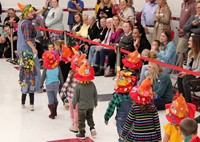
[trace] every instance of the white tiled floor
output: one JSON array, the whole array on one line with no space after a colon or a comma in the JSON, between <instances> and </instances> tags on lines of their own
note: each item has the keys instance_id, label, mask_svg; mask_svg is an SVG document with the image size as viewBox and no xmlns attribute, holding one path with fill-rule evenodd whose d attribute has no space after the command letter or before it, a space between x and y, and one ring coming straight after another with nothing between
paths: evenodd
<instances>
[{"instance_id":1,"label":"white tiled floor","mask_svg":"<svg viewBox=\"0 0 200 142\"><path fill-rule=\"evenodd\" d=\"M20 87L18 84L18 72L13 66L13 65L7 62L3 59L0 59L0 91L1 89L0 98L0 142L44 142L50 140L54 140L71 138L75 137L75 134L70 132L69 129L71 123L69 115L69 111L64 109L60 100L58 111L58 116L54 121L48 118L49 111L47 107L47 98L46 93L35 94L35 111L31 113L28 103L29 99L27 98L26 108L24 109L21 108L20 100L21 96ZM99 102L98 106L94 112L94 118L96 125L96 129L98 134L94 141L97 142L117 142L117 134L115 124L114 116L110 120L108 126L105 125L103 117L108 104L108 102ZM96 85L99 94L113 93L114 82L112 78L97 77L94 81ZM165 118L165 111L159 111L160 121L162 126L167 122ZM86 135L91 136L88 130Z\"/></svg>"}]
</instances>

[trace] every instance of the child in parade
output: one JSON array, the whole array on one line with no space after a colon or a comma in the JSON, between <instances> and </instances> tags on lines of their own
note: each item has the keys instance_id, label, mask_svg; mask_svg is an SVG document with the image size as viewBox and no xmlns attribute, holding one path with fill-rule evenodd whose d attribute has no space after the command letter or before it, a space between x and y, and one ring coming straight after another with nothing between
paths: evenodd
<instances>
[{"instance_id":1,"label":"child in parade","mask_svg":"<svg viewBox=\"0 0 200 142\"><path fill-rule=\"evenodd\" d=\"M75 109L73 109L72 104L72 99L74 94L74 90L77 84L78 84L78 79L77 81L74 77L75 72L79 69L86 57L86 55L85 54L81 54L77 52L72 59L71 64L71 69L73 70L70 70L66 81L63 86L60 93L60 96L63 96L61 97L65 99L63 100L65 104L66 109L68 109L69 107L70 112L70 116L72 121L72 125L69 130L72 132L77 133L78 133L78 105L77 103Z\"/></svg>"},{"instance_id":2,"label":"child in parade","mask_svg":"<svg viewBox=\"0 0 200 142\"><path fill-rule=\"evenodd\" d=\"M59 90L63 84L63 79L61 70L59 66L58 67L60 59L59 54L55 51L45 51L43 54L43 60L44 66L41 83L41 88L44 86L42 86L45 80L47 81L45 82L48 99L48 107L50 111L50 113L49 118L54 119L55 119L55 116L57 116L57 107L58 105L57 94Z\"/></svg>"},{"instance_id":3,"label":"child in parade","mask_svg":"<svg viewBox=\"0 0 200 142\"><path fill-rule=\"evenodd\" d=\"M131 72L126 70L121 70L123 71L118 71L118 74L116 82L115 89L114 87L115 92L111 100L104 116L104 120L106 125L108 125L108 122L111 117L113 114L115 110L115 108L117 109L116 118L115 116L116 122L117 130L119 137L123 129L124 123L127 117L127 116L132 104L132 101L130 97L129 93L133 87L132 80ZM118 141L121 142L123 141L119 138Z\"/></svg>"},{"instance_id":4,"label":"child in parade","mask_svg":"<svg viewBox=\"0 0 200 142\"><path fill-rule=\"evenodd\" d=\"M164 135L163 142L182 142L183 139L182 139L180 131L180 125L179 127L181 120L183 120L185 118L194 118L196 109L195 105L194 105L190 103L186 103L184 97L177 92L172 103L171 104L167 104L165 105L166 109L166 117L169 122L169 123L164 125Z\"/></svg>"},{"instance_id":5,"label":"child in parade","mask_svg":"<svg viewBox=\"0 0 200 142\"><path fill-rule=\"evenodd\" d=\"M123 140L127 142L141 141L145 142L150 141L160 142L161 141L161 137L160 124L158 113L156 108L153 104L153 99L154 93L152 90L152 81L150 77L147 77L141 84L140 86L133 87L130 93L131 98L132 98L135 103L131 108L124 125L123 130L121 134L121 140Z\"/></svg>"},{"instance_id":6,"label":"child in parade","mask_svg":"<svg viewBox=\"0 0 200 142\"><path fill-rule=\"evenodd\" d=\"M73 109L77 108L76 107L76 104L78 104L78 124L79 132L76 136L76 137L81 138L85 138L85 132L86 134L85 127L85 120L87 120L87 122L90 128L91 135L94 136L97 134L94 125L95 127L95 124L93 118L93 111L95 106L96 108L98 99L97 95L97 91L95 85L91 80L95 79L94 78L94 70L89 64L86 60L83 65L77 70L74 76L79 82L76 86L74 92L73 101L72 99Z\"/></svg>"},{"instance_id":7,"label":"child in parade","mask_svg":"<svg viewBox=\"0 0 200 142\"><path fill-rule=\"evenodd\" d=\"M184 142L200 142L200 139L197 134L198 132L198 126L197 122L193 119L190 118L187 118L183 119L180 123L180 131L182 136L184 140Z\"/></svg>"}]
</instances>

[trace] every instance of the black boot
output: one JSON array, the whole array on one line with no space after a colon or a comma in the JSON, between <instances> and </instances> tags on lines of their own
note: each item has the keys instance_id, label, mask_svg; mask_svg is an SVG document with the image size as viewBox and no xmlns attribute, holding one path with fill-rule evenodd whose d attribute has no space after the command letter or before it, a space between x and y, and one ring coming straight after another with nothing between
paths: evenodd
<instances>
[{"instance_id":1,"label":"black boot","mask_svg":"<svg viewBox=\"0 0 200 142\"><path fill-rule=\"evenodd\" d=\"M56 117L57 115L57 110L58 102L55 102L55 110L54 111Z\"/></svg>"},{"instance_id":2,"label":"black boot","mask_svg":"<svg viewBox=\"0 0 200 142\"><path fill-rule=\"evenodd\" d=\"M54 119L55 119L55 104L50 104L52 105L48 105L48 107L50 111L50 113L49 118Z\"/></svg>"},{"instance_id":3,"label":"black boot","mask_svg":"<svg viewBox=\"0 0 200 142\"><path fill-rule=\"evenodd\" d=\"M96 74L95 72L95 76L103 76L104 74L104 69L100 69Z\"/></svg>"}]
</instances>

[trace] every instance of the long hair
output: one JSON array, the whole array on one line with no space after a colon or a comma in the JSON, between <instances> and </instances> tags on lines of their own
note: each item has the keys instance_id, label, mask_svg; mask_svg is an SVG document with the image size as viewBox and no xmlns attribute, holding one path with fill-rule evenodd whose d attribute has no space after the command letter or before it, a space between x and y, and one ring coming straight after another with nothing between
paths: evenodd
<instances>
[{"instance_id":1,"label":"long hair","mask_svg":"<svg viewBox=\"0 0 200 142\"><path fill-rule=\"evenodd\" d=\"M200 35L193 35L191 36L192 38L192 47L188 55L191 59L192 56L194 59L198 59L197 58L200 52Z\"/></svg>"},{"instance_id":2,"label":"long hair","mask_svg":"<svg viewBox=\"0 0 200 142\"><path fill-rule=\"evenodd\" d=\"M104 0L101 0L100 8L103 9L105 5L105 4ZM110 0L107 6L109 9L112 5L111 2Z\"/></svg>"},{"instance_id":3,"label":"long hair","mask_svg":"<svg viewBox=\"0 0 200 142\"><path fill-rule=\"evenodd\" d=\"M148 63L150 64L148 64L150 68L153 68L154 70L153 74L151 71L149 74L150 78L154 81L155 81L159 78L160 74L164 73L163 72L163 68L159 65L155 63L151 62Z\"/></svg>"},{"instance_id":4,"label":"long hair","mask_svg":"<svg viewBox=\"0 0 200 142\"><path fill-rule=\"evenodd\" d=\"M137 23L136 23L134 27L135 30L136 28L141 35L141 39L146 39L146 35L145 30L141 24Z\"/></svg>"},{"instance_id":5,"label":"long hair","mask_svg":"<svg viewBox=\"0 0 200 142\"><path fill-rule=\"evenodd\" d=\"M83 23L83 18L82 14L78 12L79 13L74 14L74 15L73 19L75 24L77 24L79 23L76 23L75 18L75 17L77 14L80 18L80 23Z\"/></svg>"},{"instance_id":6,"label":"long hair","mask_svg":"<svg viewBox=\"0 0 200 142\"><path fill-rule=\"evenodd\" d=\"M122 26L121 22L122 24L120 17L118 15L114 15L112 19L116 17L117 19L118 17L119 23L119 24L116 28L113 24L113 19L112 21L112 25L111 29L114 33L119 27L122 27L121 24Z\"/></svg>"},{"instance_id":7,"label":"long hair","mask_svg":"<svg viewBox=\"0 0 200 142\"><path fill-rule=\"evenodd\" d=\"M152 104L142 104L136 103L133 105L138 106L139 106L142 112L145 113L153 111L152 110Z\"/></svg>"}]
</instances>

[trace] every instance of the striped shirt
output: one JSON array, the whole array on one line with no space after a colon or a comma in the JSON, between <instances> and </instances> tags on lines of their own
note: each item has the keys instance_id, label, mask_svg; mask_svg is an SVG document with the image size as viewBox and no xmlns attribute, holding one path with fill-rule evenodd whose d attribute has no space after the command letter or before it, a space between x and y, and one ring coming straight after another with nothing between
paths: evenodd
<instances>
[{"instance_id":1,"label":"striped shirt","mask_svg":"<svg viewBox=\"0 0 200 142\"><path fill-rule=\"evenodd\" d=\"M147 142L159 142L157 141L161 140L161 135L159 118L157 110L155 106L153 104L149 112L144 112L141 110L141 106L137 105L133 105L129 113L122 132L121 137L126 139L127 142L142 142L140 141ZM129 131L132 127L132 131L128 134Z\"/></svg>"},{"instance_id":2,"label":"striped shirt","mask_svg":"<svg viewBox=\"0 0 200 142\"><path fill-rule=\"evenodd\" d=\"M68 101L71 102L73 97L75 86L76 86L78 82L73 76L72 78L72 82L71 79L71 74L69 73L65 83L64 84L61 90L60 95L61 96L65 95Z\"/></svg>"}]
</instances>

